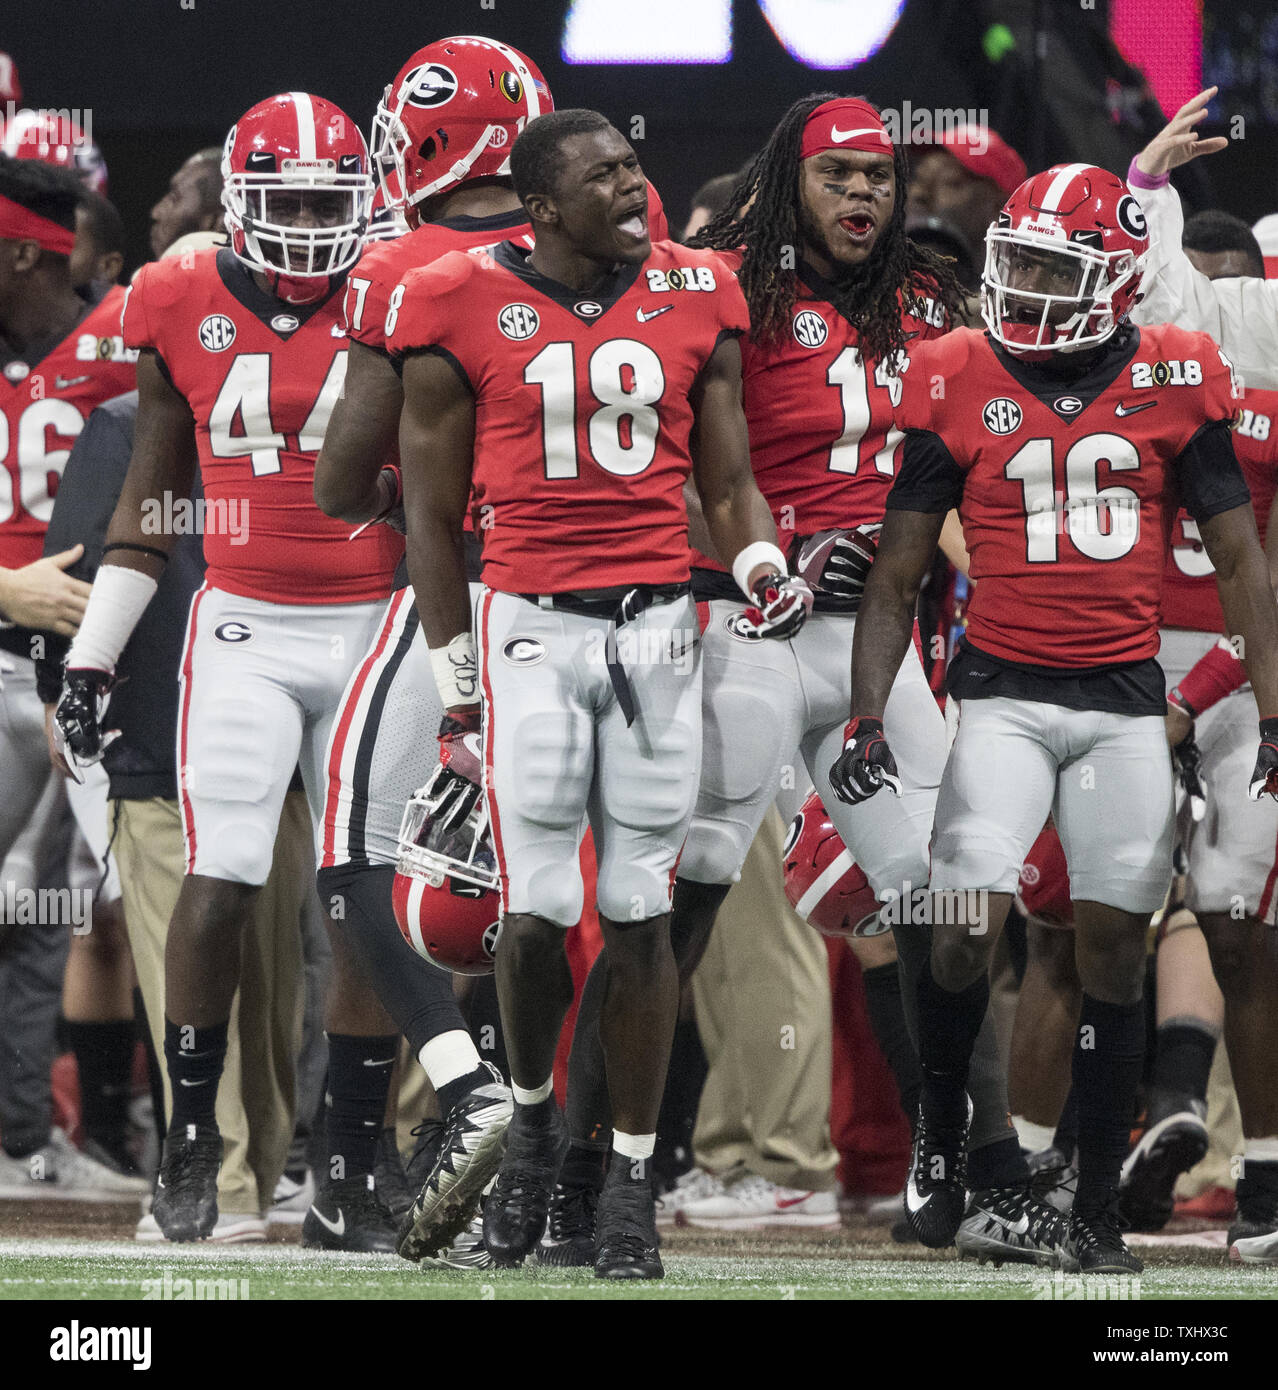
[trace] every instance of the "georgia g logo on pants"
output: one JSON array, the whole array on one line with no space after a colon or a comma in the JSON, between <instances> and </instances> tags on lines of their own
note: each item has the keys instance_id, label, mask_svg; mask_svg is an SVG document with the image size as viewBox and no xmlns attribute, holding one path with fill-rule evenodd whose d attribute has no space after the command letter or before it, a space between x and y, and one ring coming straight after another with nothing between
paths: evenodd
<instances>
[{"instance_id":1,"label":"georgia g logo on pants","mask_svg":"<svg viewBox=\"0 0 1278 1390\"><path fill-rule=\"evenodd\" d=\"M236 620L229 620L218 625L214 630L214 636L218 641L229 644L238 644L250 641L254 634L249 624Z\"/></svg>"}]
</instances>

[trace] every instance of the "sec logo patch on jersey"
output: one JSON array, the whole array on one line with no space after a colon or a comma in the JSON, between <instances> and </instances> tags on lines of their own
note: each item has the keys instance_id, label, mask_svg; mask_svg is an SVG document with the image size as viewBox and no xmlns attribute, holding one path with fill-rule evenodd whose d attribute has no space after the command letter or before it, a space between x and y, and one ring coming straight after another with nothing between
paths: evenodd
<instances>
[{"instance_id":1,"label":"sec logo patch on jersey","mask_svg":"<svg viewBox=\"0 0 1278 1390\"><path fill-rule=\"evenodd\" d=\"M503 335L513 341L521 341L532 337L538 330L540 321L536 310L524 303L513 303L505 306L498 314L498 326Z\"/></svg>"},{"instance_id":2,"label":"sec logo patch on jersey","mask_svg":"<svg viewBox=\"0 0 1278 1390\"><path fill-rule=\"evenodd\" d=\"M805 309L796 314L792 325L794 337L802 346L813 349L823 346L828 336L828 327L823 317L815 311Z\"/></svg>"},{"instance_id":3,"label":"sec logo patch on jersey","mask_svg":"<svg viewBox=\"0 0 1278 1390\"><path fill-rule=\"evenodd\" d=\"M982 418L987 429L997 435L1006 435L1015 432L1022 423L1023 413L1016 401L1006 397L999 397L989 401L983 409Z\"/></svg>"},{"instance_id":4,"label":"sec logo patch on jersey","mask_svg":"<svg viewBox=\"0 0 1278 1390\"><path fill-rule=\"evenodd\" d=\"M235 340L236 330L234 322L224 314L217 313L206 316L199 325L198 335L201 345L209 352L219 353L229 348Z\"/></svg>"}]
</instances>

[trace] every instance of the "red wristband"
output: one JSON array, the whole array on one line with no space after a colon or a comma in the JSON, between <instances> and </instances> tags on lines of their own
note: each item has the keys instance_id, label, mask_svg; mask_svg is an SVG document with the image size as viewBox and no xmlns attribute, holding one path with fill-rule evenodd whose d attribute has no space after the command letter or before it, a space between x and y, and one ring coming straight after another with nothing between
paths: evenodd
<instances>
[{"instance_id":1,"label":"red wristband","mask_svg":"<svg viewBox=\"0 0 1278 1390\"><path fill-rule=\"evenodd\" d=\"M1198 661L1178 684L1172 693L1179 695L1195 717L1200 716L1215 703L1242 687L1247 681L1246 671L1231 645L1223 638Z\"/></svg>"}]
</instances>

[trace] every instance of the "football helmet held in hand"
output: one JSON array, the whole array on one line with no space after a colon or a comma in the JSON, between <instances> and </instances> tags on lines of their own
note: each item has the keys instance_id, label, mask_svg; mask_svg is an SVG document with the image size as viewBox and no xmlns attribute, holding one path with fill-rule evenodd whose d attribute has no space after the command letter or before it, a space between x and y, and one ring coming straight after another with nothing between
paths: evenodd
<instances>
[{"instance_id":1,"label":"football helmet held in hand","mask_svg":"<svg viewBox=\"0 0 1278 1390\"><path fill-rule=\"evenodd\" d=\"M487 809L481 794L470 800L463 816L457 792L460 779L441 765L427 784L409 799L401 825L397 869L392 891L395 916L405 940L419 955L441 968L465 975L491 974L500 923L499 879Z\"/></svg>"},{"instance_id":2,"label":"football helmet held in hand","mask_svg":"<svg viewBox=\"0 0 1278 1390\"><path fill-rule=\"evenodd\" d=\"M862 869L856 864L834 826L818 794L811 793L790 826L783 850L784 885L786 896L796 913L823 935L834 938L861 938L879 935L891 928L880 920L878 901Z\"/></svg>"}]
</instances>

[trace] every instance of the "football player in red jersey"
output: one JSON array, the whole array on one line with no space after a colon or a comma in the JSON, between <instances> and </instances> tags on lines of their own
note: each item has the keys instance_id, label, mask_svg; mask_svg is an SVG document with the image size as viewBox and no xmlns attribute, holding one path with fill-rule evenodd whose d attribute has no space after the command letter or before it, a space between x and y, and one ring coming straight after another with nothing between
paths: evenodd
<instances>
[{"instance_id":1,"label":"football player in red jersey","mask_svg":"<svg viewBox=\"0 0 1278 1390\"><path fill-rule=\"evenodd\" d=\"M911 244L904 232L905 152L894 148L875 107L861 100L819 94L795 102L733 192L727 207L696 239L734 257L751 312L751 336L742 345L745 406L755 478L789 544L791 569L813 584L816 615L794 642L784 645L754 642L730 580L708 539L694 537L694 593L710 606L704 641L704 746L697 806L676 882L672 930L680 971L689 976L767 808L801 759L848 847L883 901L923 888L929 876L926 843L946 749L944 724L915 653L903 660L887 717L908 757L903 799L887 808L846 807L829 791L827 770L841 743L850 692L848 658L860 595L896 465L892 409L903 382L888 366L910 340L936 335L958 314L963 295L944 261ZM1062 1224L1028 1194L1028 1174L1007 1117L1006 1087L991 1024L983 1036L974 1088L973 1186L1003 1225L975 1211L960 1248L1030 1262L1052 1259ZM575 1039L569 1109L575 1147L564 1172L588 1183L591 1138L606 1102L595 1032L606 966L598 963L585 991ZM892 933L904 964L903 1004L911 1012L912 982L930 950L926 927L903 919ZM590 1208L565 1182L555 1198L577 1213Z\"/></svg>"},{"instance_id":2,"label":"football player in red jersey","mask_svg":"<svg viewBox=\"0 0 1278 1390\"><path fill-rule=\"evenodd\" d=\"M399 570L394 594L373 644L348 685L327 758L328 792L318 886L323 900L342 899L348 936L440 1097L446 1132L401 1237L400 1254L413 1260L436 1253L473 1212L500 1156L500 1138L511 1112L508 1090L495 1084L467 1032L447 975L406 957L393 910L392 887L404 804L431 777L435 750L420 740L419 729L438 726L442 713L406 570ZM510 150L523 125L554 106L537 65L520 52L495 40L464 36L438 40L413 53L388 85L374 121L372 147L385 205L400 211L411 229L406 236L367 247L349 279L346 306L351 361L343 397L334 410L315 471L316 502L328 513L359 524L384 514L398 499L396 438L402 401L398 360L388 352L386 325L392 294L409 269L429 264L447 251L487 247L504 238L532 246L532 231L509 177ZM476 533L467 529L468 573L478 592L479 547ZM650 189L649 215L656 240L666 236L658 199ZM448 899L433 893L420 910L428 915ZM441 165L443 149L459 157Z\"/></svg>"},{"instance_id":3,"label":"football player in red jersey","mask_svg":"<svg viewBox=\"0 0 1278 1390\"><path fill-rule=\"evenodd\" d=\"M1204 820L1188 823L1186 905L1193 914L1165 919L1158 954L1160 1026L1145 1133L1123 1169L1123 1212L1138 1229L1159 1229L1172 1213L1174 1179L1206 1152L1206 1083L1222 1022L1243 1126L1243 1166L1237 1186L1238 1214L1227 1239L1233 1259L1278 1262L1278 1087L1272 1068L1278 1049L1278 963L1266 944L1278 912L1278 805L1247 806L1235 792L1253 757L1250 732L1253 704L1244 667L1228 637L1212 565L1194 521L1183 508L1177 513L1163 582L1161 664L1169 683L1168 738L1176 746L1193 730L1206 803ZM1246 390L1233 442L1251 497L1259 534L1270 558L1271 579L1278 580L1275 498L1278 487L1278 392ZM1189 218L1183 236L1185 254L1197 270L1211 278L1264 275L1261 251L1247 223L1217 211Z\"/></svg>"},{"instance_id":4,"label":"football player in red jersey","mask_svg":"<svg viewBox=\"0 0 1278 1390\"><path fill-rule=\"evenodd\" d=\"M500 874L503 916L495 968L516 1105L497 1182L484 1207L484 1238L496 1260L518 1264L538 1241L567 1137L552 1092L552 1057L572 988L562 937L583 908L578 848L588 815L598 851L598 909L611 971L600 1027L613 1110L613 1155L600 1202L595 1270L603 1278L661 1277L649 1163L679 993L668 923L673 873L692 813L701 740L698 628L689 592L685 481L694 470L711 533L755 607L746 611L757 637L787 638L800 628L812 600L804 582L787 577L770 512L751 479L740 391L738 336L748 327L746 308L732 272L716 254L649 241L646 184L631 146L598 112L572 110L530 122L512 150L512 177L537 234L532 252L509 240L484 258L455 253L410 274L392 300L391 347L405 353L401 448L406 474L410 572L447 718L441 726L441 760L455 780L459 809L473 802L482 775ZM487 518L476 654L461 525L472 501ZM483 765L476 756L483 686Z\"/></svg>"},{"instance_id":5,"label":"football player in red jersey","mask_svg":"<svg viewBox=\"0 0 1278 1390\"><path fill-rule=\"evenodd\" d=\"M0 694L0 763L5 769L5 795L0 800L0 860L28 820L51 771L42 742L43 710L36 693L34 658L41 654L40 629L72 636L83 614L89 587L62 572L79 557L80 547L42 560L41 551L56 488L72 444L96 404L133 388L137 354L126 349L118 333L123 290L113 289L95 307L76 294L69 275L79 186L71 175L41 163L0 156L0 664L4 674Z\"/></svg>"},{"instance_id":6,"label":"football player in red jersey","mask_svg":"<svg viewBox=\"0 0 1278 1390\"><path fill-rule=\"evenodd\" d=\"M298 759L316 822L323 806L323 753L342 688L376 624L401 547L393 533L381 527L356 540L312 506L312 465L346 368L340 292L358 253L373 188L365 141L344 113L322 98L294 91L257 104L230 130L224 152L224 199L233 247L147 265L130 289L124 312L124 341L142 350L134 453L81 629L71 648L56 721L73 763L100 757L99 705L120 650L156 587L198 462L203 486L207 582L192 602L183 663L178 752L187 865L166 948L166 1054L175 1100L153 1213L169 1240L207 1237L216 1219L216 1176L222 1147L212 1111L225 1053L227 1022L239 977L240 933L247 901L268 875L279 810ZM369 1079L389 1079L395 1031L356 973L346 968L335 936L338 971L329 1001L331 1141L341 1138L345 1185L339 1215L315 1231L385 1252L393 1247L389 1218L372 1188L371 1171L386 1096Z\"/></svg>"},{"instance_id":7,"label":"football player in red jersey","mask_svg":"<svg viewBox=\"0 0 1278 1390\"><path fill-rule=\"evenodd\" d=\"M327 793L318 885L322 901L343 903L342 928L436 1090L446 1128L400 1237L399 1252L411 1260L434 1255L465 1229L500 1158L502 1137L511 1114L510 1091L481 1059L458 1006L449 974L406 952L391 899L404 805L434 770L435 746L420 731L438 728L442 713L405 565L395 575L396 587L373 642L348 683L326 756ZM554 105L539 70L520 52L488 38L458 37L436 41L414 52L387 87L374 122L372 150L384 203L410 224L406 235L368 245L348 280L345 308L350 360L343 397L334 409L315 470L315 499L328 514L361 523L383 515L399 501L396 437L402 402L399 361L387 350L387 303L404 275L450 251L487 246L507 236L531 246L531 228L509 178L509 152L523 125ZM471 546L471 578L478 579L478 544ZM444 148L468 158L440 164Z\"/></svg>"},{"instance_id":8,"label":"football player in red jersey","mask_svg":"<svg viewBox=\"0 0 1278 1390\"><path fill-rule=\"evenodd\" d=\"M1278 611L1229 430L1238 407L1231 367L1208 336L1163 325L1136 330L1127 319L1140 288L1147 237L1141 208L1115 175L1073 163L1038 174L1016 191L988 235L982 299L988 335L965 329L913 350L897 421L905 433L900 475L894 487L853 653L853 718L832 777L839 795L856 802L900 781L881 721L888 691L910 637L915 598L949 508L959 506L975 584L965 642L950 665L949 689L961 702L961 719L940 790L932 839L933 951L918 992L923 1088L910 1183L910 1223L927 1244L945 1244L963 1212L963 1141L969 1123L966 1066L988 1001L987 967L1024 859L1051 812L1065 850L1075 905L1076 951L1084 998L1072 1066L1078 1114L1079 1181L1061 1258L1072 1271L1139 1272L1122 1238L1116 1197L1143 1054L1144 931L1165 893L1173 830L1172 770L1164 730L1164 676L1155 659L1162 569L1176 500L1183 501L1214 564L1226 622L1245 642L1246 665L1263 720L1251 796L1278 789Z\"/></svg>"}]
</instances>

